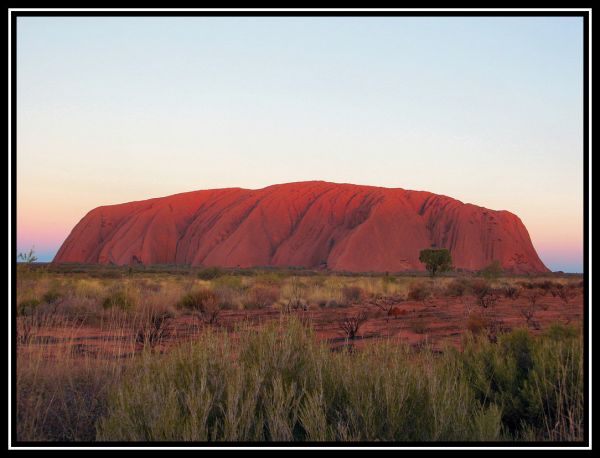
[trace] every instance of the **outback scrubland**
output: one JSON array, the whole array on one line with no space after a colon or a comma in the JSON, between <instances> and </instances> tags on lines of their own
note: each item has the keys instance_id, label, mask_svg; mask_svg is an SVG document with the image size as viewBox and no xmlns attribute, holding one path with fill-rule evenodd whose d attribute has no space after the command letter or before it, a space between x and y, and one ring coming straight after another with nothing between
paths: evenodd
<instances>
[{"instance_id":1,"label":"outback scrubland","mask_svg":"<svg viewBox=\"0 0 600 458\"><path fill-rule=\"evenodd\" d=\"M414 274L349 274L289 269L195 269L171 266L141 267L96 267L80 265L18 265L15 314L17 440L24 441L523 441L580 441L584 439L583 284L581 276L559 275L507 277L491 271L478 274L457 273L435 278Z\"/></svg>"}]
</instances>

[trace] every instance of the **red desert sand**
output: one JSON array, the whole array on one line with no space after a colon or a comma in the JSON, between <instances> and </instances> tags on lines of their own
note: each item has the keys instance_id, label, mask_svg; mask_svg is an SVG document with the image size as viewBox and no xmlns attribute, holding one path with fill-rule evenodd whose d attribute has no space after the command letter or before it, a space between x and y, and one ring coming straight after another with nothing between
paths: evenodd
<instances>
[{"instance_id":1,"label":"red desert sand","mask_svg":"<svg viewBox=\"0 0 600 458\"><path fill-rule=\"evenodd\" d=\"M258 266L292 266L358 272L395 272L424 270L424 265L418 260L420 250L431 247L450 249L455 268L475 271L498 259L502 268L516 274L549 272L534 249L526 228L517 216L507 211L495 211L428 192L390 188L312 181L275 185L256 190L233 188L197 191L141 201L99 207L91 211L75 226L54 259L56 263L145 264L182 264L196 266L247 267Z\"/></svg>"}]
</instances>

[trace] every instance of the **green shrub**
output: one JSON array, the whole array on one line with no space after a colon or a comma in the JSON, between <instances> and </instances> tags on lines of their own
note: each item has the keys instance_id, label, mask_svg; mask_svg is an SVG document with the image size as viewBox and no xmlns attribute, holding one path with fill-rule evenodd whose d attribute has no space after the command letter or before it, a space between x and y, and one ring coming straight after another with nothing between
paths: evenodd
<instances>
[{"instance_id":1,"label":"green shrub","mask_svg":"<svg viewBox=\"0 0 600 458\"><path fill-rule=\"evenodd\" d=\"M223 276L213 281L213 290L218 298L219 306L223 309L233 309L238 308L239 304L241 304L241 296L247 288L243 283L241 277L227 276Z\"/></svg>"},{"instance_id":2,"label":"green shrub","mask_svg":"<svg viewBox=\"0 0 600 458\"><path fill-rule=\"evenodd\" d=\"M134 299L125 291L120 290L112 293L103 299L102 306L105 309L109 309L116 308L122 310L126 310L131 309L134 305Z\"/></svg>"},{"instance_id":3,"label":"green shrub","mask_svg":"<svg viewBox=\"0 0 600 458\"><path fill-rule=\"evenodd\" d=\"M502 275L503 271L501 264L499 260L495 260L484 268L479 271L479 276L480 275L488 280L494 280L498 278Z\"/></svg>"},{"instance_id":4,"label":"green shrub","mask_svg":"<svg viewBox=\"0 0 600 458\"><path fill-rule=\"evenodd\" d=\"M219 300L218 296L212 290L205 288L200 288L184 295L176 304L177 308L183 309L194 312L203 312L214 307L218 304Z\"/></svg>"},{"instance_id":5,"label":"green shrub","mask_svg":"<svg viewBox=\"0 0 600 458\"><path fill-rule=\"evenodd\" d=\"M226 273L221 269L217 267L209 267L203 269L197 273L197 278L204 280L213 280L222 276Z\"/></svg>"},{"instance_id":6,"label":"green shrub","mask_svg":"<svg viewBox=\"0 0 600 458\"><path fill-rule=\"evenodd\" d=\"M40 304L40 301L37 299L27 299L29 300L24 300L19 303L17 307L17 316L31 316L36 311Z\"/></svg>"},{"instance_id":7,"label":"green shrub","mask_svg":"<svg viewBox=\"0 0 600 458\"><path fill-rule=\"evenodd\" d=\"M100 278L105 279L119 279L123 277L123 272L122 272L118 270L108 270L102 271L103 270L96 272L90 272L90 277Z\"/></svg>"},{"instance_id":8,"label":"green shrub","mask_svg":"<svg viewBox=\"0 0 600 458\"><path fill-rule=\"evenodd\" d=\"M263 285L276 286L278 287L282 285L283 281L286 277L286 274L282 272L271 272L267 273L262 273L256 276L254 281Z\"/></svg>"},{"instance_id":9,"label":"green shrub","mask_svg":"<svg viewBox=\"0 0 600 458\"><path fill-rule=\"evenodd\" d=\"M288 291L286 295L287 302L284 306L284 310L288 311L294 310L305 309L308 307L307 294L307 285L299 279L301 278L294 275L289 280L288 287Z\"/></svg>"},{"instance_id":10,"label":"green shrub","mask_svg":"<svg viewBox=\"0 0 600 458\"><path fill-rule=\"evenodd\" d=\"M223 276L216 279L212 281L213 288L220 288L218 287L228 288L237 292L241 292L247 288L243 282L242 277L238 276L234 276L226 275L228 276Z\"/></svg>"},{"instance_id":11,"label":"green shrub","mask_svg":"<svg viewBox=\"0 0 600 458\"><path fill-rule=\"evenodd\" d=\"M386 272L384 276L382 278L382 282L385 284L392 284L397 283L397 279L395 276L391 275L387 272Z\"/></svg>"},{"instance_id":12,"label":"green shrub","mask_svg":"<svg viewBox=\"0 0 600 458\"><path fill-rule=\"evenodd\" d=\"M580 333L578 329L574 326L565 325L553 323L545 330L544 335L550 339L554 341L562 341L578 337Z\"/></svg>"},{"instance_id":13,"label":"green shrub","mask_svg":"<svg viewBox=\"0 0 600 458\"><path fill-rule=\"evenodd\" d=\"M447 284L444 292L446 296L453 297L460 297L466 294L470 291L470 280L466 278L456 278L452 280Z\"/></svg>"},{"instance_id":14,"label":"green shrub","mask_svg":"<svg viewBox=\"0 0 600 458\"><path fill-rule=\"evenodd\" d=\"M426 268L432 277L439 273L443 273L452 269L452 259L449 250L444 248L440 249L435 249L425 249L420 251L419 261L425 264Z\"/></svg>"},{"instance_id":15,"label":"green shrub","mask_svg":"<svg viewBox=\"0 0 600 458\"><path fill-rule=\"evenodd\" d=\"M553 332L553 337L535 339L525 330L518 330L499 336L497 345L482 339L470 339L465 347L463 358L464 373L473 387L480 402L483 406L496 405L502 408L502 423L510 437L534 436L534 440L581 440L583 436L583 362L581 341L570 337L568 333Z\"/></svg>"},{"instance_id":16,"label":"green shrub","mask_svg":"<svg viewBox=\"0 0 600 458\"><path fill-rule=\"evenodd\" d=\"M44 302L50 304L54 304L61 300L63 296L62 295L62 294L54 290L50 290L43 295L42 298Z\"/></svg>"}]
</instances>

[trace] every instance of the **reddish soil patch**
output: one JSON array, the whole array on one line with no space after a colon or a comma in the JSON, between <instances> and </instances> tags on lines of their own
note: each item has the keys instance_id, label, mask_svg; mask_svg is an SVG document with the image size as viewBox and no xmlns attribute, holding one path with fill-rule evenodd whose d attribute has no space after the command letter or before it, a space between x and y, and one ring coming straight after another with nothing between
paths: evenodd
<instances>
[{"instance_id":1,"label":"reddish soil patch","mask_svg":"<svg viewBox=\"0 0 600 458\"><path fill-rule=\"evenodd\" d=\"M437 299L423 303L411 301L399 302L392 305L405 312L391 317L384 311L371 304L363 303L345 307L314 307L306 311L292 312L311 324L319 340L327 342L333 349L348 345L361 346L384 339L389 339L418 347L427 344L438 349L448 344L459 347L462 336L466 333L469 314L484 315L495 319L501 332L520 327L527 327L535 334L541 333L554 323L582 326L584 297L580 295L566 306L559 298L548 295L541 298L533 318L529 324L520 311L528 306L527 299L521 298L515 301L503 297L491 308L485 310L476 305L474 297ZM100 358L125 358L133 355L141 350L140 345L135 342L136 329L106 330L84 326L64 328L41 328L33 337L29 345L20 347L21 354L31 352L41 348L50 356L60 354L59 349L66 350L72 355ZM182 315L170 320L168 327L168 335L156 350L165 351L182 342L192 339L208 327L225 330L235 334L237 326L245 323L255 327L279 319L282 313L276 309L269 308L257 310L223 310L216 325L205 325L192 315ZM340 323L347 317L355 316L366 311L367 319L360 328L355 339L347 339L340 327Z\"/></svg>"}]
</instances>

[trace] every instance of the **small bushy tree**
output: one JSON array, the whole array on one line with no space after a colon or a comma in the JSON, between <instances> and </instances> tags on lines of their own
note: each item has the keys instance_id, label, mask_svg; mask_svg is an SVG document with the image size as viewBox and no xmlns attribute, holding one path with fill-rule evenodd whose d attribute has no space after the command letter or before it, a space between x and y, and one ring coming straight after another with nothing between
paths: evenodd
<instances>
[{"instance_id":1,"label":"small bushy tree","mask_svg":"<svg viewBox=\"0 0 600 458\"><path fill-rule=\"evenodd\" d=\"M480 271L480 275L489 280L493 280L498 278L502 275L503 271L499 260L495 260Z\"/></svg>"},{"instance_id":2,"label":"small bushy tree","mask_svg":"<svg viewBox=\"0 0 600 458\"><path fill-rule=\"evenodd\" d=\"M452 266L452 259L449 250L445 249L425 249L420 252L419 260L426 265L426 268L429 272L433 278L436 274L445 272L451 270Z\"/></svg>"}]
</instances>

